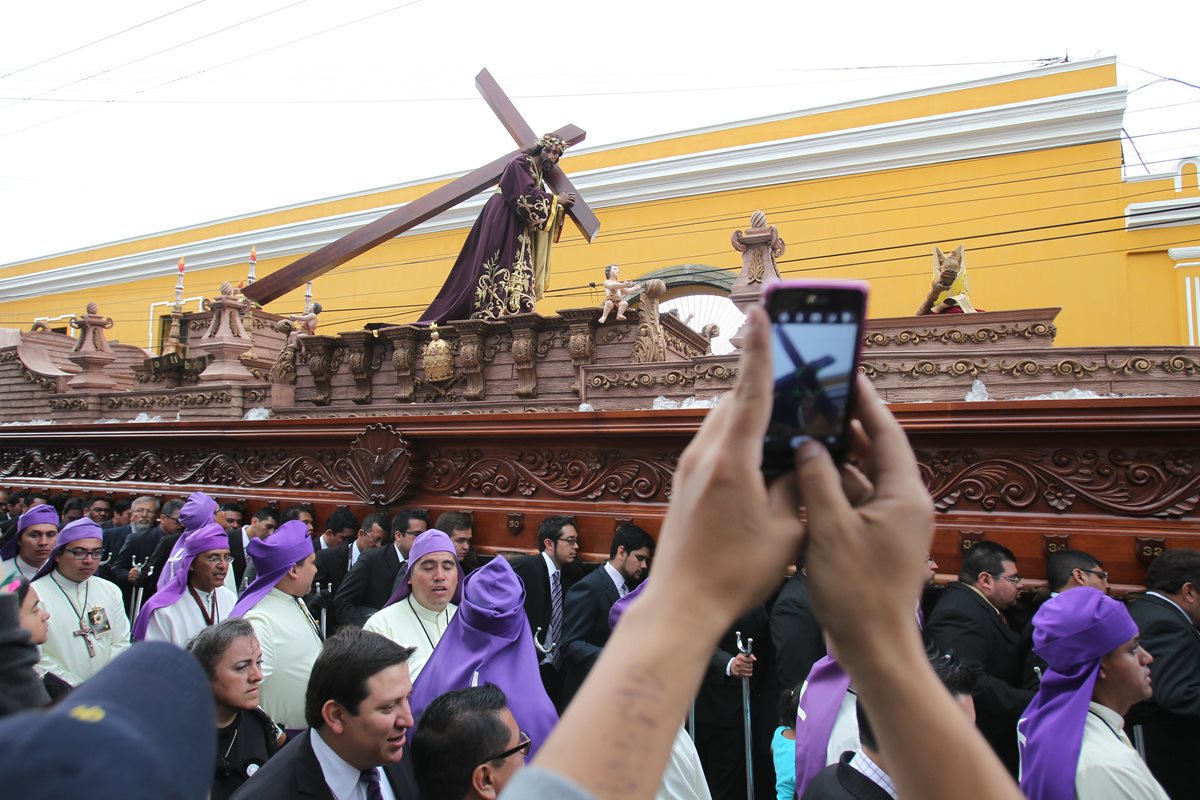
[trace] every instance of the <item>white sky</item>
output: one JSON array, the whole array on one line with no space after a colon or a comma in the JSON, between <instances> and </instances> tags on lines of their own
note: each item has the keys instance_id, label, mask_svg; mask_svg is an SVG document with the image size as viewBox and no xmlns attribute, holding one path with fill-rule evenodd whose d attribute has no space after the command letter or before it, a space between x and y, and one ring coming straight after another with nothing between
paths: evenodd
<instances>
[{"instance_id":1,"label":"white sky","mask_svg":"<svg viewBox=\"0 0 1200 800\"><path fill-rule=\"evenodd\" d=\"M572 121L589 132L584 147L1026 69L1044 58L1118 56L1120 81L1132 90L1157 79L1143 70L1200 85L1200 63L1188 38L1197 23L1195 0L1117 2L875 2L810 4L796 0L757 0L753 3L660 0L536 3L483 0L127 0L105 3L62 0L4 4L0 13L0 264L231 216L470 169L512 149L512 141L474 90L473 75L486 66L539 133ZM1130 95L1126 127L1154 172L1165 171L1179 156L1200 154L1200 89L1160 81ZM1129 174L1145 174L1126 145ZM895 64L905 69L829 70ZM1007 64L929 66L1000 61Z\"/></svg>"}]
</instances>

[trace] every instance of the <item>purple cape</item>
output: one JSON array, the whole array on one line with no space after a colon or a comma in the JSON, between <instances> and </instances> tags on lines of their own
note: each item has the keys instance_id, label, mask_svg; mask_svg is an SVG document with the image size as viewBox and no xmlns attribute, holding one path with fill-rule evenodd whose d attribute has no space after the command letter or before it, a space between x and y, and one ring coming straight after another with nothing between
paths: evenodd
<instances>
[{"instance_id":1,"label":"purple cape","mask_svg":"<svg viewBox=\"0 0 1200 800\"><path fill-rule=\"evenodd\" d=\"M1047 662L1048 668L1042 678L1040 687L1017 726L1025 739L1021 749L1021 789L1030 800L1074 800L1076 773L1088 708L1099 672L1101 658L1138 635L1138 628L1123 605L1091 587L1081 587L1061 593L1044 603L1034 616L1034 651Z\"/></svg>"},{"instance_id":2,"label":"purple cape","mask_svg":"<svg viewBox=\"0 0 1200 800\"><path fill-rule=\"evenodd\" d=\"M151 615L155 610L168 606L178 601L188 591L188 577L191 566L196 557L206 552L222 549L228 549L228 537L224 528L214 521L197 530L185 532L173 548L170 562L173 568L173 576L168 583L159 586L158 590L142 607L133 628L133 638L139 642L144 639ZM168 574L169 570L164 570L164 574Z\"/></svg>"},{"instance_id":3,"label":"purple cape","mask_svg":"<svg viewBox=\"0 0 1200 800\"><path fill-rule=\"evenodd\" d=\"M103 532L99 525L86 516L68 523L60 530L55 547L49 555L46 562L39 570L32 580L36 581L53 571L56 565L55 558L63 550L65 546L79 540L93 538L103 541Z\"/></svg>"},{"instance_id":4,"label":"purple cape","mask_svg":"<svg viewBox=\"0 0 1200 800\"><path fill-rule=\"evenodd\" d=\"M252 539L247 546L247 552L253 559L258 574L254 581L247 587L230 613L229 618L241 617L252 609L288 572L295 565L314 553L307 526L303 521L293 520L283 524L267 539Z\"/></svg>"},{"instance_id":5,"label":"purple cape","mask_svg":"<svg viewBox=\"0 0 1200 800\"><path fill-rule=\"evenodd\" d=\"M631 591L614 603L609 612L609 623L610 629L614 629L622 616L635 598L639 596L648 583L648 578Z\"/></svg>"},{"instance_id":6,"label":"purple cape","mask_svg":"<svg viewBox=\"0 0 1200 800\"><path fill-rule=\"evenodd\" d=\"M189 496L187 501L178 514L178 519L183 527L182 535L175 542L157 582L156 591L161 591L174 581L181 551L184 545L184 539L192 532L206 527L214 522L214 516L218 508L217 502L203 492L196 492Z\"/></svg>"},{"instance_id":7,"label":"purple cape","mask_svg":"<svg viewBox=\"0 0 1200 800\"><path fill-rule=\"evenodd\" d=\"M387 607L407 597L411 590L410 578L414 568L423 558L434 553L447 552L454 556L458 570L458 579L451 602L457 605L461 602L464 580L464 574L461 564L457 559L455 548L448 535L438 529L428 529L419 535L414 541L409 553L404 578L383 607Z\"/></svg>"},{"instance_id":8,"label":"purple cape","mask_svg":"<svg viewBox=\"0 0 1200 800\"><path fill-rule=\"evenodd\" d=\"M48 504L42 504L29 509L19 517L14 535L0 548L0 560L10 560L15 558L19 550L19 539L24 530L34 525L45 524L60 525L59 515L53 506Z\"/></svg>"},{"instance_id":9,"label":"purple cape","mask_svg":"<svg viewBox=\"0 0 1200 800\"><path fill-rule=\"evenodd\" d=\"M436 698L449 691L490 683L503 691L519 728L532 738L531 755L544 743L559 718L545 690L539 672L539 660L523 605L525 593L524 586L505 558L497 556L466 579L459 608L414 684L411 699L412 714L419 720L420 713Z\"/></svg>"},{"instance_id":10,"label":"purple cape","mask_svg":"<svg viewBox=\"0 0 1200 800\"><path fill-rule=\"evenodd\" d=\"M795 733L796 772L796 795L802 797L808 785L826 765L829 740L842 702L850 685L850 677L833 656L826 655L813 665L802 689Z\"/></svg>"}]
</instances>

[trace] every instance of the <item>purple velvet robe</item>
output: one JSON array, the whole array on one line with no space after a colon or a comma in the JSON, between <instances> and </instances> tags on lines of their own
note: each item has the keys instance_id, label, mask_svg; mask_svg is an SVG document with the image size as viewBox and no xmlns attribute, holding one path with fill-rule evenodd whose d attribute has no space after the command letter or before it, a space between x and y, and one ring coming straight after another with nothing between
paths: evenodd
<instances>
[{"instance_id":1,"label":"purple velvet robe","mask_svg":"<svg viewBox=\"0 0 1200 800\"><path fill-rule=\"evenodd\" d=\"M556 231L562 224L565 215L554 194L544 190L537 157L519 153L507 165L500 179L499 192L490 197L467 237L462 249L441 290L419 322L423 324L472 318L491 319L532 311L540 294L535 277L535 231Z\"/></svg>"}]
</instances>

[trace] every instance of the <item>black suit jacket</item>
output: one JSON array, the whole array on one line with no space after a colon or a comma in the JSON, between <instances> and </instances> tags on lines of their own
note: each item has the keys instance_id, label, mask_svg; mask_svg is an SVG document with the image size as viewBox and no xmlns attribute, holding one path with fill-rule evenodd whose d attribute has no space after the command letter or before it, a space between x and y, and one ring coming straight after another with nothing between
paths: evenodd
<instances>
[{"instance_id":1,"label":"black suit jacket","mask_svg":"<svg viewBox=\"0 0 1200 800\"><path fill-rule=\"evenodd\" d=\"M806 584L807 578L803 573L798 573L785 581L771 610L769 627L776 660L776 684L781 689L792 689L800 686L806 678L813 664L827 653L822 629L814 613Z\"/></svg>"},{"instance_id":2,"label":"black suit jacket","mask_svg":"<svg viewBox=\"0 0 1200 800\"><path fill-rule=\"evenodd\" d=\"M288 800L299 797L333 800L311 742L311 730L305 730L286 745L232 795L231 800ZM412 800L419 797L408 752L398 764L384 766L384 770L397 800Z\"/></svg>"},{"instance_id":3,"label":"black suit jacket","mask_svg":"<svg viewBox=\"0 0 1200 800\"><path fill-rule=\"evenodd\" d=\"M1024 666L1024 653L1021 647L1021 637L985 599L969 586L958 582L948 585L926 624L925 637L943 650L953 650L964 664L971 668L976 678L975 700L978 728L1015 778L1019 765L1016 734L1016 723L1035 692L1021 688Z\"/></svg>"},{"instance_id":4,"label":"black suit jacket","mask_svg":"<svg viewBox=\"0 0 1200 800\"><path fill-rule=\"evenodd\" d=\"M1128 716L1129 724L1141 724L1145 743L1147 766L1172 798L1194 798L1200 795L1200 772L1196 757L1200 750L1200 632L1182 612L1168 602L1152 595L1145 595L1130 604L1129 611L1139 628L1141 645L1154 657L1151 667L1153 698L1134 707Z\"/></svg>"},{"instance_id":5,"label":"black suit jacket","mask_svg":"<svg viewBox=\"0 0 1200 800\"><path fill-rule=\"evenodd\" d=\"M402 577L401 562L393 542L381 547L373 548L362 553L352 569L346 573L333 597L332 606L339 625L352 624L361 627L373 613L381 609L390 597L397 583Z\"/></svg>"},{"instance_id":6,"label":"black suit jacket","mask_svg":"<svg viewBox=\"0 0 1200 800\"><path fill-rule=\"evenodd\" d=\"M245 547L242 540L242 530L240 526L227 531L230 553L233 559L232 567L235 580L235 586L241 587L246 567L246 558Z\"/></svg>"},{"instance_id":7,"label":"black suit jacket","mask_svg":"<svg viewBox=\"0 0 1200 800\"><path fill-rule=\"evenodd\" d=\"M617 588L602 564L574 585L567 593L564 599L563 645L560 665L563 675L563 688L562 701L565 708L586 678L611 633L608 620L610 610L619 597Z\"/></svg>"},{"instance_id":8,"label":"black suit jacket","mask_svg":"<svg viewBox=\"0 0 1200 800\"><path fill-rule=\"evenodd\" d=\"M146 568L142 569L136 584L132 585L127 581L134 556L141 563L151 558L164 534L160 526L156 525L147 530L127 537L118 555L111 564L112 581L121 589L127 608L129 607L135 585L143 587L143 603L148 596L147 589L153 594L153 585L157 583L157 569L153 576L153 584L147 574Z\"/></svg>"},{"instance_id":9,"label":"black suit jacket","mask_svg":"<svg viewBox=\"0 0 1200 800\"><path fill-rule=\"evenodd\" d=\"M536 631L540 626L542 633L538 641L544 641L549 630L552 610L550 580L544 557L539 553L534 555L521 557L512 562L513 571L522 579L526 592L524 605L531 631ZM563 595L564 617L564 632L565 630L565 614L567 593L575 582L566 570L560 570L560 578Z\"/></svg>"},{"instance_id":10,"label":"black suit jacket","mask_svg":"<svg viewBox=\"0 0 1200 800\"><path fill-rule=\"evenodd\" d=\"M329 615L328 623L330 635L343 624L331 600L339 589L350 568L350 542L316 552L315 563L317 569L313 584L312 591L305 599L314 617L318 618L322 608L327 609ZM331 587L328 594L325 587ZM360 557L366 553L360 553Z\"/></svg>"},{"instance_id":11,"label":"black suit jacket","mask_svg":"<svg viewBox=\"0 0 1200 800\"><path fill-rule=\"evenodd\" d=\"M870 779L848 764L854 754L845 752L837 764L830 765L815 776L808 786L801 800L890 800L890 795Z\"/></svg>"}]
</instances>

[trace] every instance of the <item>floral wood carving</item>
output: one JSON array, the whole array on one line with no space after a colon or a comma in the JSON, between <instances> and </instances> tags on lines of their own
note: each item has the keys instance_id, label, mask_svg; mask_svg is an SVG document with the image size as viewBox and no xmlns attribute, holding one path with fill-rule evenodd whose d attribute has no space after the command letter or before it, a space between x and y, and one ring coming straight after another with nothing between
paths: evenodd
<instances>
[{"instance_id":1,"label":"floral wood carving","mask_svg":"<svg viewBox=\"0 0 1200 800\"><path fill-rule=\"evenodd\" d=\"M412 474L411 452L407 441L394 427L384 424L372 424L354 439L345 462L350 486L358 496L368 503L386 506L402 497L409 485Z\"/></svg>"},{"instance_id":2,"label":"floral wood carving","mask_svg":"<svg viewBox=\"0 0 1200 800\"><path fill-rule=\"evenodd\" d=\"M693 386L698 379L731 385L737 374L737 369L717 364L702 367L688 366L656 373L646 372L602 373L590 375L589 386L596 389L610 389L618 387L633 388L650 388L657 385L687 387Z\"/></svg>"},{"instance_id":3,"label":"floral wood carving","mask_svg":"<svg viewBox=\"0 0 1200 800\"><path fill-rule=\"evenodd\" d=\"M864 337L864 344L866 348L878 347L916 345L934 341L949 345L994 343L1006 339L1018 338L1028 340L1043 338L1053 340L1057 333L1056 325L1049 323L1038 322L1026 324L998 325L994 327L983 327L973 330L964 330L938 327L903 330L895 333L880 331L868 332Z\"/></svg>"},{"instance_id":4,"label":"floral wood carving","mask_svg":"<svg viewBox=\"0 0 1200 800\"><path fill-rule=\"evenodd\" d=\"M626 501L649 501L664 502L670 498L670 485L678 459L679 453L660 452L651 457L625 455L616 450L590 450L506 449L496 450L460 449L429 452L422 492L455 496L506 496L519 495L526 498L554 498L568 500L620 499Z\"/></svg>"},{"instance_id":5,"label":"floral wood carving","mask_svg":"<svg viewBox=\"0 0 1200 800\"><path fill-rule=\"evenodd\" d=\"M1062 449L1050 451L1030 450L1003 451L984 454L968 449L917 452L919 469L939 511L971 509L1086 513L1098 511L1132 517L1192 517L1200 499L1200 450L1136 450Z\"/></svg>"}]
</instances>

